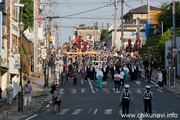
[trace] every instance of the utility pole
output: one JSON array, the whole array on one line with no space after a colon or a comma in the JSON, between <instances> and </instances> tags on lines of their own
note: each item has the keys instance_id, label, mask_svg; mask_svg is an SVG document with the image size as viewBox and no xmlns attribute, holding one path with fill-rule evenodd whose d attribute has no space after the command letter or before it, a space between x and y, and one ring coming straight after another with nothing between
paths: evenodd
<instances>
[{"instance_id":1,"label":"utility pole","mask_svg":"<svg viewBox=\"0 0 180 120\"><path fill-rule=\"evenodd\" d=\"M173 2L173 12L172 10L173 14L172 12L173 18L173 38L174 44L173 48L176 48L176 31L175 18L175 0L171 1ZM174 56L174 66L172 67L175 67L175 74L177 77L177 54L175 58Z\"/></svg>"},{"instance_id":2,"label":"utility pole","mask_svg":"<svg viewBox=\"0 0 180 120\"><path fill-rule=\"evenodd\" d=\"M143 0L141 0L141 6L143 6Z\"/></svg>"},{"instance_id":3,"label":"utility pole","mask_svg":"<svg viewBox=\"0 0 180 120\"><path fill-rule=\"evenodd\" d=\"M137 24L136 33L136 39L140 39L140 20L139 16L136 20L136 26Z\"/></svg>"},{"instance_id":4,"label":"utility pole","mask_svg":"<svg viewBox=\"0 0 180 120\"><path fill-rule=\"evenodd\" d=\"M121 43L120 48L122 46L123 40L123 4L124 0L121 0Z\"/></svg>"},{"instance_id":5,"label":"utility pole","mask_svg":"<svg viewBox=\"0 0 180 120\"><path fill-rule=\"evenodd\" d=\"M150 24L150 0L147 1L147 7L148 5L147 9L148 7L148 20ZM149 53L149 67L150 65L151 53Z\"/></svg>"},{"instance_id":6,"label":"utility pole","mask_svg":"<svg viewBox=\"0 0 180 120\"><path fill-rule=\"evenodd\" d=\"M55 26L57 31L56 34L56 48L58 48L59 37L58 34L58 22L56 18L56 26Z\"/></svg>"},{"instance_id":7,"label":"utility pole","mask_svg":"<svg viewBox=\"0 0 180 120\"><path fill-rule=\"evenodd\" d=\"M38 28L37 19L37 0L34 0L34 72L35 72L37 64L38 58L37 59L38 53L37 49L38 37L38 31L36 30L38 30L37 26Z\"/></svg>"},{"instance_id":8,"label":"utility pole","mask_svg":"<svg viewBox=\"0 0 180 120\"><path fill-rule=\"evenodd\" d=\"M148 5L148 21L150 21L150 0L148 0L147 7Z\"/></svg>"},{"instance_id":9,"label":"utility pole","mask_svg":"<svg viewBox=\"0 0 180 120\"><path fill-rule=\"evenodd\" d=\"M116 40L117 36L116 38L117 31L117 27L116 29L117 24L116 26L117 22L116 20L117 12L117 0L115 0L114 5L115 6L114 13L114 37L112 46L116 46Z\"/></svg>"}]
</instances>

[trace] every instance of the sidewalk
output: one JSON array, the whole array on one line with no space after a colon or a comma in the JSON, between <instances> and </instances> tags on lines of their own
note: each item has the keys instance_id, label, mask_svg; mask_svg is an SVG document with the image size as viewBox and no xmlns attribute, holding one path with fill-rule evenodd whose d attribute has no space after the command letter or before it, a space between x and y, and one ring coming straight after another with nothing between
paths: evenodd
<instances>
[{"instance_id":1,"label":"sidewalk","mask_svg":"<svg viewBox=\"0 0 180 120\"><path fill-rule=\"evenodd\" d=\"M43 74L41 78L37 78L36 74L35 73L31 73L30 78L29 76L28 80L31 80L32 90L33 88L32 94L32 98L31 107L29 108L23 108L23 112L22 114L18 114L18 98L14 99L12 105L7 105L6 103L6 99L1 102L0 103L0 120L3 120L3 112L6 111L8 112L8 120L18 120L22 119L27 116L31 115L32 113L36 111L40 108L41 108L43 104L43 100L44 100L47 94L48 89L44 89L44 81ZM28 81L23 81L23 85L24 84Z\"/></svg>"},{"instance_id":2,"label":"sidewalk","mask_svg":"<svg viewBox=\"0 0 180 120\"><path fill-rule=\"evenodd\" d=\"M177 79L176 80L175 87L169 86L163 86L163 88L175 93L178 93L179 95L180 91L180 79L175 78ZM157 75L157 70L153 70L152 77L152 81L157 84L158 84ZM169 82L167 77L167 79L167 85ZM144 76L144 72L142 72L143 74Z\"/></svg>"}]
</instances>

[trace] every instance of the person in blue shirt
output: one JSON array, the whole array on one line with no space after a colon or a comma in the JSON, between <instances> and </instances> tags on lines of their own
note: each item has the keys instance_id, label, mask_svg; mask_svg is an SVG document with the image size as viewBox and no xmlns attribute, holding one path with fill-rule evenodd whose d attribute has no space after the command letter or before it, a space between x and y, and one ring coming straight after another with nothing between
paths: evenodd
<instances>
[{"instance_id":1,"label":"person in blue shirt","mask_svg":"<svg viewBox=\"0 0 180 120\"><path fill-rule=\"evenodd\" d=\"M120 107L122 104L122 114L123 114L122 118L127 118L127 114L129 114L129 108L130 102L132 106L132 101L133 101L131 92L129 91L129 87L131 87L127 84L123 87L125 87L121 94L120 99Z\"/></svg>"},{"instance_id":2,"label":"person in blue shirt","mask_svg":"<svg viewBox=\"0 0 180 120\"><path fill-rule=\"evenodd\" d=\"M153 94L150 90L150 86L146 86L146 91L143 93L142 98L143 96L144 105L144 109L145 113L152 114L152 99L154 98Z\"/></svg>"},{"instance_id":3,"label":"person in blue shirt","mask_svg":"<svg viewBox=\"0 0 180 120\"><path fill-rule=\"evenodd\" d=\"M44 69L44 74L45 82L44 86L45 88L48 84L47 81L48 83L49 75L49 69L48 65L45 64ZM48 72L47 74L46 76L46 72ZM46 69L47 67L47 71Z\"/></svg>"}]
</instances>

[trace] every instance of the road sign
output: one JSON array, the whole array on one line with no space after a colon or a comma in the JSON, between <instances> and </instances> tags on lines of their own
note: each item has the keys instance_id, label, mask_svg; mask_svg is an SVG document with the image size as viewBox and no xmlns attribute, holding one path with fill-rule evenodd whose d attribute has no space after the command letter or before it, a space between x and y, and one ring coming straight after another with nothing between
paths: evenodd
<instances>
[{"instance_id":1,"label":"road sign","mask_svg":"<svg viewBox=\"0 0 180 120\"><path fill-rule=\"evenodd\" d=\"M177 54L177 49L175 48L173 48L173 57L175 58Z\"/></svg>"}]
</instances>

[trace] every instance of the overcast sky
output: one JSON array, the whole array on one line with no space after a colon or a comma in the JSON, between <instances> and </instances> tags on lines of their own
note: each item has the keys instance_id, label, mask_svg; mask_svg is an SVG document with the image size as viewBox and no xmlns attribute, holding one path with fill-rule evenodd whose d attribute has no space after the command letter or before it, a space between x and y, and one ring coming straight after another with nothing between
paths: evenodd
<instances>
[{"instance_id":1,"label":"overcast sky","mask_svg":"<svg viewBox=\"0 0 180 120\"><path fill-rule=\"evenodd\" d=\"M113 5L114 0L50 0L52 1L56 1L56 3L53 2L52 5L52 16L64 16L86 11L104 6L107 6L100 9L86 13L73 16L70 16L74 18L68 19L63 19L65 18L59 19L57 19L58 23L58 26L62 26L63 27L59 27L59 40L61 45L65 42L69 40L69 36L70 36L72 40L73 36L73 30L74 30L73 26L78 26L76 25L84 24L87 26L93 26L93 23L98 22L98 26L101 30L102 26L102 22L103 24L103 28L107 28L107 24L108 22L111 26L114 22L114 19L113 21L114 15L114 3ZM130 10L141 6L141 2L142 0L124 0L130 7L124 4L124 14L125 14ZM156 7L160 7L161 3L164 2L170 2L173 0L150 0L150 5ZM122 0L116 0L120 2L118 4L117 17L117 24L120 24L121 22L119 18L120 18L121 14L121 8L120 1ZM49 12L49 5L48 7L47 5L43 7L44 11L43 13L42 13L45 17L50 15ZM54 19L52 23L52 30L55 30L55 27L54 29L56 19ZM143 4L147 4L147 0L143 0L143 3ZM81 19L83 18L87 18L87 17L91 19ZM105 19L96 19L98 18L107 18ZM48 0L42 0L45 1L50 1ZM112 4L110 5L107 4Z\"/></svg>"}]
</instances>

